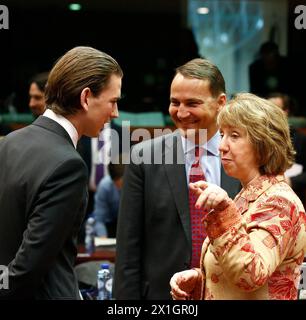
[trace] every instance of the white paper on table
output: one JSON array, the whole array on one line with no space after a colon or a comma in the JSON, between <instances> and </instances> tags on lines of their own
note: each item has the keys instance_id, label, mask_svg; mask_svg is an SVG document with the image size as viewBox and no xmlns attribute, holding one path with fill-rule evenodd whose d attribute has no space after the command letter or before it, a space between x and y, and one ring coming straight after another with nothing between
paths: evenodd
<instances>
[{"instance_id":1,"label":"white paper on table","mask_svg":"<svg viewBox=\"0 0 306 320\"><path fill-rule=\"evenodd\" d=\"M294 177L302 173L303 171L303 165L295 163L290 168L286 170L284 174L285 174L285 176L290 178L293 177Z\"/></svg>"},{"instance_id":2,"label":"white paper on table","mask_svg":"<svg viewBox=\"0 0 306 320\"><path fill-rule=\"evenodd\" d=\"M115 246L116 244L116 238L105 238L95 237L95 246Z\"/></svg>"}]
</instances>

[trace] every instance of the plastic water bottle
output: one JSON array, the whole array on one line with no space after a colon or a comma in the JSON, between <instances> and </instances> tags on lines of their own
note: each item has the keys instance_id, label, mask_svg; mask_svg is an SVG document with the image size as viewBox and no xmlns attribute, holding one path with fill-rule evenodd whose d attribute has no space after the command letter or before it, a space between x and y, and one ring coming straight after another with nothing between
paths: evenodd
<instances>
[{"instance_id":1,"label":"plastic water bottle","mask_svg":"<svg viewBox=\"0 0 306 320\"><path fill-rule=\"evenodd\" d=\"M113 279L111 273L109 269L109 264L105 263L101 264L101 268L98 272L97 278L98 294L98 300L111 300L112 296L112 289Z\"/></svg>"},{"instance_id":2,"label":"plastic water bottle","mask_svg":"<svg viewBox=\"0 0 306 320\"><path fill-rule=\"evenodd\" d=\"M95 250L95 230L94 228L95 224L95 220L93 217L89 217L86 222L85 229L85 247L86 251L88 254L92 254Z\"/></svg>"}]
</instances>

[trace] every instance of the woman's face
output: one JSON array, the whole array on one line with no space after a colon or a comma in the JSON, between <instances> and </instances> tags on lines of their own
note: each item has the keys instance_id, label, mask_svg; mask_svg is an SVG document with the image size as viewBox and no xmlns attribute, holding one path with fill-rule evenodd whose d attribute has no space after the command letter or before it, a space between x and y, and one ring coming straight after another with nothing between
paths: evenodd
<instances>
[{"instance_id":1,"label":"woman's face","mask_svg":"<svg viewBox=\"0 0 306 320\"><path fill-rule=\"evenodd\" d=\"M245 186L251 181L259 176L260 176L259 169L257 162L257 158L253 146L248 138L247 133L244 129L235 127L221 126L220 132L222 137L219 148L220 153L221 157L221 161L225 171L228 175L233 177L239 179L243 186Z\"/></svg>"}]
</instances>

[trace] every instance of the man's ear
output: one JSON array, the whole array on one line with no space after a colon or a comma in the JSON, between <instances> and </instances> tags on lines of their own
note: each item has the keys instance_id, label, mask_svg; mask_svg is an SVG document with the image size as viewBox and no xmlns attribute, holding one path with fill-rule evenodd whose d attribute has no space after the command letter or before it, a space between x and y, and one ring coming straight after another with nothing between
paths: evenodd
<instances>
[{"instance_id":1,"label":"man's ear","mask_svg":"<svg viewBox=\"0 0 306 320\"><path fill-rule=\"evenodd\" d=\"M227 98L226 99L226 94L223 93L219 95L218 100L218 104L219 106L218 111L220 111L222 107L226 104Z\"/></svg>"},{"instance_id":2,"label":"man's ear","mask_svg":"<svg viewBox=\"0 0 306 320\"><path fill-rule=\"evenodd\" d=\"M85 88L81 91L80 98L80 103L82 107L85 111L88 111L88 99L91 95L91 92L90 88L87 87Z\"/></svg>"}]
</instances>

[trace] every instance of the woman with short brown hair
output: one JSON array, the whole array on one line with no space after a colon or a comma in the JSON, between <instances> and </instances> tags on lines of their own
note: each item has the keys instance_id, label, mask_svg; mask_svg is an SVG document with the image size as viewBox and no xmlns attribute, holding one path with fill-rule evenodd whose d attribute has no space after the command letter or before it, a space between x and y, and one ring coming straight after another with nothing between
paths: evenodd
<instances>
[{"instance_id":1,"label":"woman with short brown hair","mask_svg":"<svg viewBox=\"0 0 306 320\"><path fill-rule=\"evenodd\" d=\"M284 171L292 165L295 153L292 147L286 116L277 106L252 94L239 94L220 111L218 118L222 139L219 148L224 169L228 175L239 179L243 188L233 201L228 196L226 192L218 186L202 181L190 185L191 190L199 197L195 206L209 212L203 221L208 235L203 244L199 269L192 269L174 274L170 281L172 298L180 300L194 299L297 299L297 292L300 276L300 268L303 261L306 247L306 225L305 210L300 200L286 182L283 175Z\"/></svg>"}]
</instances>

